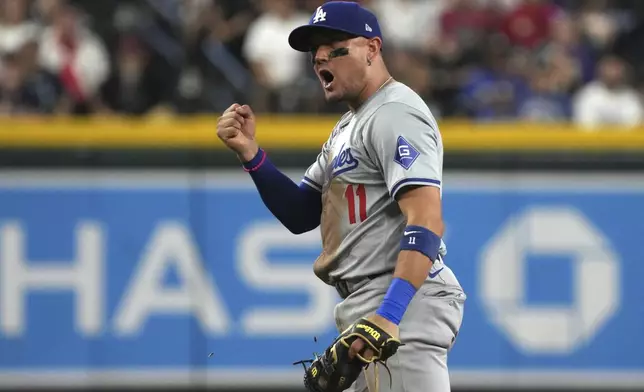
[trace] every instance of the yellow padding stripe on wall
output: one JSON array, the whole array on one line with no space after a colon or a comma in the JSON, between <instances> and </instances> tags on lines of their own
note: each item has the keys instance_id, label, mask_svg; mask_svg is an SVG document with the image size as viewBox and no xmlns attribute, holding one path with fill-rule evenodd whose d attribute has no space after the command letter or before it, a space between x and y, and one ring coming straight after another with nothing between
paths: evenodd
<instances>
[{"instance_id":1,"label":"yellow padding stripe on wall","mask_svg":"<svg viewBox=\"0 0 644 392\"><path fill-rule=\"evenodd\" d=\"M0 119L0 146L6 148L152 148L224 148L216 136L217 117L175 117L140 120L125 118L110 118L72 119L63 118L39 119ZM569 125L555 124L513 123L475 123L460 121L447 121L439 123L446 151L470 151L474 152L497 151L613 151L617 150L644 151L644 127L631 130L616 128L604 128L593 131L582 131ZM260 116L257 125L257 138L260 144L266 148L299 149L319 149L329 135L339 117L292 116L280 117Z\"/></svg>"}]
</instances>

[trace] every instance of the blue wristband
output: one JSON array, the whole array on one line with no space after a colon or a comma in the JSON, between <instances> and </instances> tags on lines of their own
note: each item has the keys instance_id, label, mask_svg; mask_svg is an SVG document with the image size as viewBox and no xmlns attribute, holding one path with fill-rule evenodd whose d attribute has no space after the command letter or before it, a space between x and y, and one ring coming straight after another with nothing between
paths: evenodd
<instances>
[{"instance_id":1,"label":"blue wristband","mask_svg":"<svg viewBox=\"0 0 644 392\"><path fill-rule=\"evenodd\" d=\"M420 252L429 258L433 263L438 257L441 242L441 238L430 230L421 226L416 226L412 225L405 228L400 244L400 250L408 250Z\"/></svg>"},{"instance_id":2,"label":"blue wristband","mask_svg":"<svg viewBox=\"0 0 644 392\"><path fill-rule=\"evenodd\" d=\"M394 278L379 308L376 312L377 315L381 316L395 324L398 325L417 290L410 282L400 278Z\"/></svg>"}]
</instances>

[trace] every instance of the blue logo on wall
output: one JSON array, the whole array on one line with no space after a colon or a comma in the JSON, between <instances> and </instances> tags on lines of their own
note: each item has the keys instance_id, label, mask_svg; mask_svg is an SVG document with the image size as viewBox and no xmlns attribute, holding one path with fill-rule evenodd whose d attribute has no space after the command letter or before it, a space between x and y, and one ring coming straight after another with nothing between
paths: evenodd
<instances>
[{"instance_id":1,"label":"blue logo on wall","mask_svg":"<svg viewBox=\"0 0 644 392\"><path fill-rule=\"evenodd\" d=\"M331 161L332 173L332 177L335 177L341 174L357 168L359 164L358 160L352 155L351 147L344 148L344 143L341 148L341 152Z\"/></svg>"},{"instance_id":2,"label":"blue logo on wall","mask_svg":"<svg viewBox=\"0 0 644 392\"><path fill-rule=\"evenodd\" d=\"M394 159L394 161L401 165L404 168L408 170L413 164L420 154L414 147L401 136L399 136L397 140L397 147Z\"/></svg>"}]
</instances>

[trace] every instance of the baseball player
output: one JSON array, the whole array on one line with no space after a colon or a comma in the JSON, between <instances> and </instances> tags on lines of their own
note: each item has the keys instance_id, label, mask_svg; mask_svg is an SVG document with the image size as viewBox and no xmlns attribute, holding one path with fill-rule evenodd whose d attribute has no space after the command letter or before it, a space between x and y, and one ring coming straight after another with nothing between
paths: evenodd
<instances>
[{"instance_id":1,"label":"baseball player","mask_svg":"<svg viewBox=\"0 0 644 392\"><path fill-rule=\"evenodd\" d=\"M255 140L255 116L248 105L233 104L218 120L218 136L239 158L254 182L265 205L284 226L297 235L320 227L323 251L313 265L315 274L327 284L335 286L342 299L333 312L340 336L305 372L305 384L310 391L341 391L450 392L447 357L461 325L466 297L457 279L444 261L446 250L442 237L444 230L441 211L443 148L441 136L436 122L423 100L407 86L393 79L382 60L383 39L376 15L354 2L332 1L318 7L307 25L296 28L289 36L289 43L296 51L309 52L327 101L347 103L349 109L338 121L314 163L309 167L299 185L280 172Z\"/></svg>"}]
</instances>

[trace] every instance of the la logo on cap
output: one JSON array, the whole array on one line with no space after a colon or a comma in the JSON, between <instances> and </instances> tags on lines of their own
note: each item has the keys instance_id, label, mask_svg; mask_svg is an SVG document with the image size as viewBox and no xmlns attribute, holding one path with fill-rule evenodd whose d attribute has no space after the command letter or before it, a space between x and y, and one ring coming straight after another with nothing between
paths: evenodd
<instances>
[{"instance_id":1,"label":"la logo on cap","mask_svg":"<svg viewBox=\"0 0 644 392\"><path fill-rule=\"evenodd\" d=\"M322 21L326 21L326 13L323 9L322 6L319 6L316 11L313 21L314 24Z\"/></svg>"}]
</instances>

